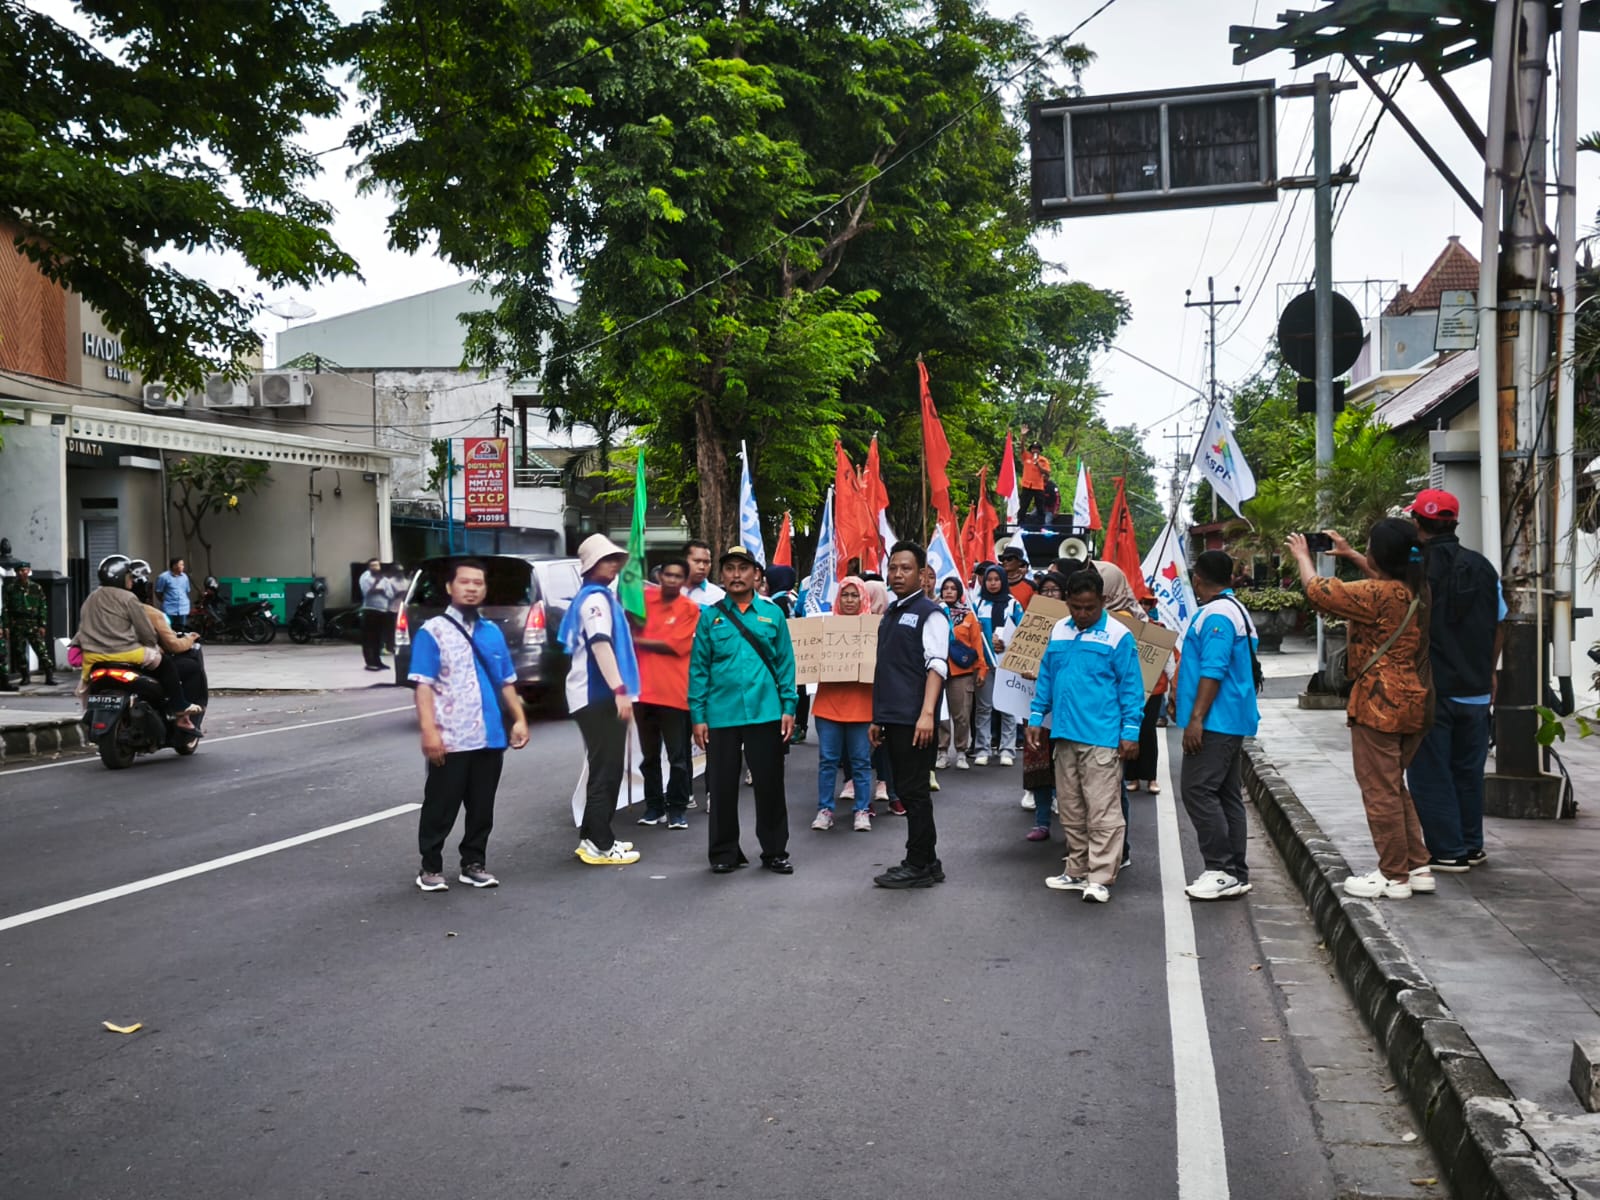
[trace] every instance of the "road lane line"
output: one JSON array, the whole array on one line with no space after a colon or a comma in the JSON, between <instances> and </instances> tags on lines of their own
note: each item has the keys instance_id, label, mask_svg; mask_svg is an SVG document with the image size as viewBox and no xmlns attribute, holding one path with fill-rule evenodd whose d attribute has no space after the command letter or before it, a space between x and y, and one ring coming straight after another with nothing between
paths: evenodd
<instances>
[{"instance_id":1,"label":"road lane line","mask_svg":"<svg viewBox=\"0 0 1600 1200\"><path fill-rule=\"evenodd\" d=\"M51 905L0 919L0 932L127 896L257 858L276 852L416 811L422 806L418 803L408 803L247 850Z\"/></svg>"},{"instance_id":2,"label":"road lane line","mask_svg":"<svg viewBox=\"0 0 1600 1200\"><path fill-rule=\"evenodd\" d=\"M1216 1074L1202 990L1191 905L1183 890L1186 884L1176 806L1175 774L1170 753L1162 755L1161 772L1166 778L1164 788L1156 798L1166 955L1167 994L1172 1041L1177 1142L1178 1200L1227 1200L1230 1194ZM1167 747L1182 746L1174 738Z\"/></svg>"},{"instance_id":3,"label":"road lane line","mask_svg":"<svg viewBox=\"0 0 1600 1200\"><path fill-rule=\"evenodd\" d=\"M365 713L286 726L275 726L242 733L204 738L205 745L213 745L229 741L312 728L334 724L363 720L396 713L415 711L412 704ZM96 755L90 754L82 757L0 771L0 779L7 776L100 761Z\"/></svg>"}]
</instances>

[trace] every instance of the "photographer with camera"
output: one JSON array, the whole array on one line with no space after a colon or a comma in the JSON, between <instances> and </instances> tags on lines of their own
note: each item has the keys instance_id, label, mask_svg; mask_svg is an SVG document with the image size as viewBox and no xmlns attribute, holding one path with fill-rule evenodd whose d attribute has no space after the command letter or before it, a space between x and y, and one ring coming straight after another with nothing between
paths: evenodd
<instances>
[{"instance_id":1,"label":"photographer with camera","mask_svg":"<svg viewBox=\"0 0 1600 1200\"><path fill-rule=\"evenodd\" d=\"M1349 660L1356 672L1347 707L1354 770L1379 861L1377 871L1343 881L1344 892L1354 897L1400 899L1437 890L1418 818L1404 776L1432 722L1432 676L1428 653L1430 614L1422 545L1415 527L1404 519L1390 518L1378 521L1369 532L1365 556L1354 550L1342 536L1327 530L1334 555L1356 563L1367 577L1351 583L1318 575L1306 534L1290 534L1287 546L1298 567L1308 603L1315 611L1347 621Z\"/></svg>"}]
</instances>

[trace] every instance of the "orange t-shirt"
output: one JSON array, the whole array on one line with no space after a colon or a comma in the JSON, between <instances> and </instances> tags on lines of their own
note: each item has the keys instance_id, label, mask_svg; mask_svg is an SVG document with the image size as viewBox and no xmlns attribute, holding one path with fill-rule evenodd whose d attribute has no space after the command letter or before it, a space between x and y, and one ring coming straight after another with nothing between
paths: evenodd
<instances>
[{"instance_id":1,"label":"orange t-shirt","mask_svg":"<svg viewBox=\"0 0 1600 1200\"><path fill-rule=\"evenodd\" d=\"M873 685L869 683L832 682L820 684L813 699L812 710L813 715L841 723L870 723L872 719L872 701Z\"/></svg>"},{"instance_id":2,"label":"orange t-shirt","mask_svg":"<svg viewBox=\"0 0 1600 1200\"><path fill-rule=\"evenodd\" d=\"M1009 584L1010 595L1025 609L1035 593L1033 586L1026 578Z\"/></svg>"},{"instance_id":3,"label":"orange t-shirt","mask_svg":"<svg viewBox=\"0 0 1600 1200\"><path fill-rule=\"evenodd\" d=\"M1020 487L1032 490L1044 490L1044 474L1050 470L1050 463L1043 455L1025 451L1022 457L1022 475Z\"/></svg>"},{"instance_id":4,"label":"orange t-shirt","mask_svg":"<svg viewBox=\"0 0 1600 1200\"><path fill-rule=\"evenodd\" d=\"M681 591L671 603L663 601L659 587L646 587L646 623L637 638L667 642L670 648L666 651L648 649L641 646L637 649L641 683L640 702L686 710L690 655L701 609Z\"/></svg>"}]
</instances>

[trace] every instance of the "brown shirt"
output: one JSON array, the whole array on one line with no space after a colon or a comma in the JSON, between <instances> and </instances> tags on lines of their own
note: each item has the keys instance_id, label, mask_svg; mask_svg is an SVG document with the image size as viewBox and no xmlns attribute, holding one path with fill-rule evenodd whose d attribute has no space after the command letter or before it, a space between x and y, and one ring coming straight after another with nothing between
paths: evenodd
<instances>
[{"instance_id":1,"label":"brown shirt","mask_svg":"<svg viewBox=\"0 0 1600 1200\"><path fill-rule=\"evenodd\" d=\"M1431 673L1428 669L1428 611L1421 606L1394 643L1369 670L1362 671L1404 620L1413 597L1407 586L1395 580L1365 580L1349 583L1319 576L1305 587L1310 606L1326 615L1344 618L1348 626L1348 672L1357 677L1347 704L1348 721L1387 733L1416 733L1426 729Z\"/></svg>"},{"instance_id":2,"label":"brown shirt","mask_svg":"<svg viewBox=\"0 0 1600 1200\"><path fill-rule=\"evenodd\" d=\"M102 586L91 592L81 607L79 627L75 640L85 654L117 654L137 649L141 646L155 648L158 644L158 636L141 603L131 590L123 587Z\"/></svg>"}]
</instances>

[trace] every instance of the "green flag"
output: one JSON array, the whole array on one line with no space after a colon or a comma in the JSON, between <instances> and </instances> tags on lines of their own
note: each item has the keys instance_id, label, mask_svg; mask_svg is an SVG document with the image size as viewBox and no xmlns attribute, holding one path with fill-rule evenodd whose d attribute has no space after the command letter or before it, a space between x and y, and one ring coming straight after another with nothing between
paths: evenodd
<instances>
[{"instance_id":1,"label":"green flag","mask_svg":"<svg viewBox=\"0 0 1600 1200\"><path fill-rule=\"evenodd\" d=\"M619 577L618 593L625 610L641 621L646 618L645 595L645 515L647 500L643 453L641 448L637 461L633 513L628 545L628 558Z\"/></svg>"}]
</instances>

